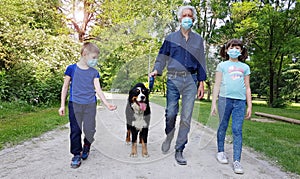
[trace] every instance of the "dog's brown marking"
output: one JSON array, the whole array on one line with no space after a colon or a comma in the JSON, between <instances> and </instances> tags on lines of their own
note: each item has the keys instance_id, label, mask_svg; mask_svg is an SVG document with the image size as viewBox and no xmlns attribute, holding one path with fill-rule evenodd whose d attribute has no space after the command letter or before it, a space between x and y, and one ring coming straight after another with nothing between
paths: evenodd
<instances>
[{"instance_id":1,"label":"dog's brown marking","mask_svg":"<svg viewBox=\"0 0 300 179\"><path fill-rule=\"evenodd\" d=\"M130 157L137 157L137 143L132 143L132 151L130 155Z\"/></svg>"},{"instance_id":2,"label":"dog's brown marking","mask_svg":"<svg viewBox=\"0 0 300 179\"><path fill-rule=\"evenodd\" d=\"M137 101L137 97L135 95L132 99L133 102Z\"/></svg>"},{"instance_id":3,"label":"dog's brown marking","mask_svg":"<svg viewBox=\"0 0 300 179\"><path fill-rule=\"evenodd\" d=\"M130 144L131 140L131 133L129 129L127 130L126 139L126 143L129 144Z\"/></svg>"},{"instance_id":4,"label":"dog's brown marking","mask_svg":"<svg viewBox=\"0 0 300 179\"><path fill-rule=\"evenodd\" d=\"M146 158L149 157L147 149L147 145L144 141L143 139L142 141L142 156Z\"/></svg>"}]
</instances>

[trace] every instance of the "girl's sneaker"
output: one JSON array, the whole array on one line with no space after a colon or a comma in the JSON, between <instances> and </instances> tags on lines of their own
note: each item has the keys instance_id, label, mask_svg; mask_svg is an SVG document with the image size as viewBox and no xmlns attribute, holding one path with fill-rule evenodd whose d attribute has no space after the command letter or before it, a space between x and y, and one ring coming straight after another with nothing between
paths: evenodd
<instances>
[{"instance_id":1,"label":"girl's sneaker","mask_svg":"<svg viewBox=\"0 0 300 179\"><path fill-rule=\"evenodd\" d=\"M75 155L72 159L71 163L71 167L74 168L78 168L81 164L81 159L80 155Z\"/></svg>"},{"instance_id":2,"label":"girl's sneaker","mask_svg":"<svg viewBox=\"0 0 300 179\"><path fill-rule=\"evenodd\" d=\"M225 152L218 152L216 157L219 163L224 164L228 164L228 160Z\"/></svg>"},{"instance_id":3,"label":"girl's sneaker","mask_svg":"<svg viewBox=\"0 0 300 179\"><path fill-rule=\"evenodd\" d=\"M85 160L88 158L90 150L90 145L85 145L84 144L82 153L81 157L84 161Z\"/></svg>"},{"instance_id":4,"label":"girl's sneaker","mask_svg":"<svg viewBox=\"0 0 300 179\"><path fill-rule=\"evenodd\" d=\"M242 166L239 161L235 161L233 164L233 169L236 174L243 174L244 172Z\"/></svg>"}]
</instances>

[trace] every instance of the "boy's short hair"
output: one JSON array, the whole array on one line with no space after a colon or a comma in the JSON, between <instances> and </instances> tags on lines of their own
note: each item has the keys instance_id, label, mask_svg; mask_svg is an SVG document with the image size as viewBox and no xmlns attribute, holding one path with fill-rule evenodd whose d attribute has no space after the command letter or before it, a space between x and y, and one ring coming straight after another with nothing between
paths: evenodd
<instances>
[{"instance_id":1,"label":"boy's short hair","mask_svg":"<svg viewBox=\"0 0 300 179\"><path fill-rule=\"evenodd\" d=\"M100 51L97 45L93 43L89 42L85 42L82 47L81 50L81 55L83 55L83 53L85 50L89 52L90 53L95 53L99 54L100 52Z\"/></svg>"}]
</instances>

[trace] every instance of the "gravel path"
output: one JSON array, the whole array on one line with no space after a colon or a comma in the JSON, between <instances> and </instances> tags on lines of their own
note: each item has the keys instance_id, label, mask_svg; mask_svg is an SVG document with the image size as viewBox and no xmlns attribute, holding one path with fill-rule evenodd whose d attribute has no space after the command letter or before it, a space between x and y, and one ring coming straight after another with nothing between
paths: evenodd
<instances>
[{"instance_id":1,"label":"gravel path","mask_svg":"<svg viewBox=\"0 0 300 179\"><path fill-rule=\"evenodd\" d=\"M187 178L192 179L225 179L234 178L277 179L300 178L299 176L283 172L277 167L264 160L262 156L244 147L241 161L245 171L244 175L240 175L234 174L231 166L232 160L232 144L226 144L226 152L228 153L230 164L220 164L215 160L216 144L215 131L196 122L193 122L189 138L189 141L183 154L189 163L185 166L176 165L173 149L168 154L163 155L160 150L161 144L164 138L164 108L158 105L151 103L152 112L151 117L148 146L149 158L144 158L140 155L136 158L129 157L131 146L125 144L125 115L126 95L106 94L110 101L118 106L117 110L112 112L100 106L97 113L97 130L95 138L96 140L92 146L90 155L88 159L82 162L81 168L75 169L70 168L70 161L72 156L69 152L69 130L68 125L40 136L17 146L0 151L0 178L28 178L32 179L49 178L65 179L72 178L85 178L92 179L96 178L115 179L168 179L178 178L183 179ZM141 154L141 147L139 144L138 149L139 154ZM174 148L174 139L171 147ZM215 123L212 118L211 124Z\"/></svg>"}]
</instances>

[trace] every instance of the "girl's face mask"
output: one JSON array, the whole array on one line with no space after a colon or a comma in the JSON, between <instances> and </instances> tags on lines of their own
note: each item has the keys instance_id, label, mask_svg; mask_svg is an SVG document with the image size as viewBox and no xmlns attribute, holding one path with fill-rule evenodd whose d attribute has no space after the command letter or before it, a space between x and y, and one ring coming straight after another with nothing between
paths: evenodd
<instances>
[{"instance_id":1,"label":"girl's face mask","mask_svg":"<svg viewBox=\"0 0 300 179\"><path fill-rule=\"evenodd\" d=\"M238 49L234 48L233 49L229 49L227 52L227 53L229 56L229 57L234 59L238 58L241 54L241 53Z\"/></svg>"}]
</instances>

